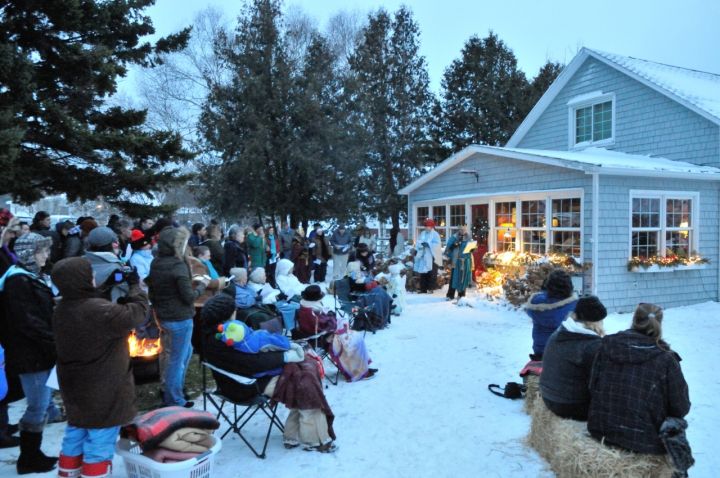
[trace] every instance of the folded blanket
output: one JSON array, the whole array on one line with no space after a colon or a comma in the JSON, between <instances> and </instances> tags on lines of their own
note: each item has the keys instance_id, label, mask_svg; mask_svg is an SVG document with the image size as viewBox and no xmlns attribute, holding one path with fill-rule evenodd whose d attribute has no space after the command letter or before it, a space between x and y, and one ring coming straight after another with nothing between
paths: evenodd
<instances>
[{"instance_id":1,"label":"folded blanket","mask_svg":"<svg viewBox=\"0 0 720 478\"><path fill-rule=\"evenodd\" d=\"M173 463L188 460L197 457L201 453L184 453L161 448L156 448L154 449L143 452L143 455L155 461L162 463Z\"/></svg>"},{"instance_id":2,"label":"folded blanket","mask_svg":"<svg viewBox=\"0 0 720 478\"><path fill-rule=\"evenodd\" d=\"M173 432L180 429L190 427L205 430L214 430L219 428L219 422L211 413L199 411L177 406L161 408L136 417L133 422L122 429L121 436L138 442L144 451L155 448Z\"/></svg>"},{"instance_id":3,"label":"folded blanket","mask_svg":"<svg viewBox=\"0 0 720 478\"><path fill-rule=\"evenodd\" d=\"M159 447L179 452L200 453L206 451L212 447L214 443L211 431L194 428L183 428L172 432L168 437L159 444Z\"/></svg>"}]
</instances>

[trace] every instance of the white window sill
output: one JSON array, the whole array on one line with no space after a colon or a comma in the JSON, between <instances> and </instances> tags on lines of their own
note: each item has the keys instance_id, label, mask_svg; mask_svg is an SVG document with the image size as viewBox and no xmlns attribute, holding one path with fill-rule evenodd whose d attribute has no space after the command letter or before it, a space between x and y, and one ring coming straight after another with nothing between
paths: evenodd
<instances>
[{"instance_id":1,"label":"white window sill","mask_svg":"<svg viewBox=\"0 0 720 478\"><path fill-rule=\"evenodd\" d=\"M648 273L669 272L706 269L708 266L708 264L705 263L701 264L680 265L674 266L665 266L665 267L654 264L646 268L641 266L637 266L630 270L631 273Z\"/></svg>"},{"instance_id":2,"label":"white window sill","mask_svg":"<svg viewBox=\"0 0 720 478\"><path fill-rule=\"evenodd\" d=\"M571 151L580 151L589 148L603 148L615 145L614 137L610 139L593 142L587 142L577 143L571 146Z\"/></svg>"}]
</instances>

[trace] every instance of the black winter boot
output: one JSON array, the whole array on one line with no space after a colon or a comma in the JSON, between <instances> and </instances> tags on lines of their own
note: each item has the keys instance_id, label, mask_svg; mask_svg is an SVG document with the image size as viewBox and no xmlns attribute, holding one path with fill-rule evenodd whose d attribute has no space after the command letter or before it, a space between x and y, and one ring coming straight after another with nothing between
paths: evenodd
<instances>
[{"instance_id":1,"label":"black winter boot","mask_svg":"<svg viewBox=\"0 0 720 478\"><path fill-rule=\"evenodd\" d=\"M41 451L42 433L25 431L20 431L20 455L16 464L18 474L23 474L47 472L53 470L58 460L58 457L48 457Z\"/></svg>"}]
</instances>

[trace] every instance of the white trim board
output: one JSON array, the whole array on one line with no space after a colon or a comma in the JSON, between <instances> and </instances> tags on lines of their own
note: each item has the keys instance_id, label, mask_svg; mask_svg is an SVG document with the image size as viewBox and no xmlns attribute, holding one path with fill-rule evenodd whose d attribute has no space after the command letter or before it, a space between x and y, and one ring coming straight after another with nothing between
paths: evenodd
<instances>
[{"instance_id":1,"label":"white trim board","mask_svg":"<svg viewBox=\"0 0 720 478\"><path fill-rule=\"evenodd\" d=\"M600 53L587 48L583 48L564 69L532 109L528 115L518 127L506 144L505 147L516 147L529 131L542 114L562 90L588 58L591 57L611 67L680 104L715 124L720 125L720 119L711 114L707 111L687 101L671 91L635 73L607 58Z\"/></svg>"}]
</instances>

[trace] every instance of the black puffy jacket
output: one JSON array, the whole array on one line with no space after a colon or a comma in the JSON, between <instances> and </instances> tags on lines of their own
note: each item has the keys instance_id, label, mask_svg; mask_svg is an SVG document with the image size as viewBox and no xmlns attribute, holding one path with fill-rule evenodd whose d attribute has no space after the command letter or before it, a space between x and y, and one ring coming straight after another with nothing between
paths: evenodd
<instances>
[{"instance_id":1,"label":"black puffy jacket","mask_svg":"<svg viewBox=\"0 0 720 478\"><path fill-rule=\"evenodd\" d=\"M653 454L664 454L666 451L659 437L660 427L667 417L683 418L689 411L690 404L687 384L680 367L680 357L661 342L662 349L652 338L632 330L604 337L593 366L590 384L591 398L588 420L588 430L594 437L635 452Z\"/></svg>"},{"instance_id":2,"label":"black puffy jacket","mask_svg":"<svg viewBox=\"0 0 720 478\"><path fill-rule=\"evenodd\" d=\"M550 336L543 355L543 368L540 380L540 390L544 399L563 404L588 404L590 400L589 383L594 359L601 344L601 336L569 331L562 325Z\"/></svg>"},{"instance_id":3,"label":"black puffy jacket","mask_svg":"<svg viewBox=\"0 0 720 478\"><path fill-rule=\"evenodd\" d=\"M180 258L187 240L187 232L181 229L167 228L160 233L158 244L158 256L151 263L150 272L145 281L149 286L150 300L159 320L164 321L179 321L193 318L195 311L194 301L204 293L206 286L200 283L193 289L190 269L185 260Z\"/></svg>"},{"instance_id":4,"label":"black puffy jacket","mask_svg":"<svg viewBox=\"0 0 720 478\"><path fill-rule=\"evenodd\" d=\"M53 292L46 284L34 275L17 274L9 277L5 281L1 300L6 319L0 328L0 341L5 349L6 365L9 373L16 374L31 373L49 370L55 365L56 355L54 336L52 328L52 317L54 306Z\"/></svg>"}]
</instances>

